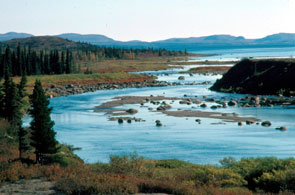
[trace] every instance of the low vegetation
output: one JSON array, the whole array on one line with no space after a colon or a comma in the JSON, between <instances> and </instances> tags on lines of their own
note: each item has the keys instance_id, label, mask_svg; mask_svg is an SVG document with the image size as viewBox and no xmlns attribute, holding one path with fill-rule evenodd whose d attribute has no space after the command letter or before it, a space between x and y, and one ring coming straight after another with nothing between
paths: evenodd
<instances>
[{"instance_id":1,"label":"low vegetation","mask_svg":"<svg viewBox=\"0 0 295 195\"><path fill-rule=\"evenodd\" d=\"M135 74L123 72L117 72L113 73L103 73L81 74L74 74L52 75L29 76L27 77L28 79L27 88L32 89L34 85L34 83L36 79L41 80L42 83L44 88L51 87L52 85L61 86L72 84L83 85L88 85L102 83L118 83L122 82L149 81L153 80L153 77L147 76L148 75ZM21 78L19 77L14 77L14 81L18 83Z\"/></svg>"},{"instance_id":2,"label":"low vegetation","mask_svg":"<svg viewBox=\"0 0 295 195\"><path fill-rule=\"evenodd\" d=\"M223 74L227 72L231 67L227 66L206 66L202 67L192 68L189 70L181 73L199 73L203 74L210 73L216 73Z\"/></svg>"}]
</instances>

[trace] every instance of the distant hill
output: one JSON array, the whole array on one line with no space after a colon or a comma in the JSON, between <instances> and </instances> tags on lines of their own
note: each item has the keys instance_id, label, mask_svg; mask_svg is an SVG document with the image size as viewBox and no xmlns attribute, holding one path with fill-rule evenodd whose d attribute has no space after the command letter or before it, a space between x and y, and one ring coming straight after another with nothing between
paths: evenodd
<instances>
[{"instance_id":1,"label":"distant hill","mask_svg":"<svg viewBox=\"0 0 295 195\"><path fill-rule=\"evenodd\" d=\"M247 39L241 36L221 35L215 35L198 37L180 38L174 38L163 40L151 42L140 41L136 40L130 41L121 41L115 40L106 36L97 34L85 34L87 35L72 33L67 33L63 34L57 35L54 36L77 42L89 43L95 45L117 47L148 48L146 47L155 48L162 48L174 50L182 50L185 48L189 50L202 49L206 48L231 47L259 47L282 46L295 46L295 33L280 33L267 36L263 38L257 39ZM5 40L16 38L21 38L15 36L22 36L27 37L33 35L22 33L7 33L0 36L0 42L1 40L1 36L6 38Z\"/></svg>"},{"instance_id":2,"label":"distant hill","mask_svg":"<svg viewBox=\"0 0 295 195\"><path fill-rule=\"evenodd\" d=\"M103 44L110 44L118 42L114 40L103 35L93 34L88 34L84 35L73 33L66 33L64 34L57 35L55 36L70 40L78 42L82 42L89 43L96 45Z\"/></svg>"},{"instance_id":3,"label":"distant hill","mask_svg":"<svg viewBox=\"0 0 295 195\"><path fill-rule=\"evenodd\" d=\"M34 37L23 38L13 39L8 41L0 42L0 46L4 46L8 45L12 48L16 48L19 43L21 47L26 46L26 47L30 47L33 49L75 49L83 47L85 44L79 43L61 38L60 37L48 36L32 36Z\"/></svg>"},{"instance_id":4,"label":"distant hill","mask_svg":"<svg viewBox=\"0 0 295 195\"><path fill-rule=\"evenodd\" d=\"M295 76L295 62L288 60L251 60L245 59L238 63L227 72L221 79L217 80L215 84L210 88L215 91L237 93L249 94L266 95L276 95L280 94L287 95L295 95Z\"/></svg>"},{"instance_id":5,"label":"distant hill","mask_svg":"<svg viewBox=\"0 0 295 195\"><path fill-rule=\"evenodd\" d=\"M25 38L34 36L35 35L24 33L8 32L9 33L1 34L0 35L0 41L5 41L17 38Z\"/></svg>"}]
</instances>

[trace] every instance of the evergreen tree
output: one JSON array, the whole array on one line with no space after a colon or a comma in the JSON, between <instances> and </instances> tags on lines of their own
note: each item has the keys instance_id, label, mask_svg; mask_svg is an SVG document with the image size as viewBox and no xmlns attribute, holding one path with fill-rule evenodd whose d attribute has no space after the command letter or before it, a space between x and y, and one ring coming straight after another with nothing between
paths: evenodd
<instances>
[{"instance_id":1,"label":"evergreen tree","mask_svg":"<svg viewBox=\"0 0 295 195\"><path fill-rule=\"evenodd\" d=\"M26 94L25 93L25 87L27 82L27 78L25 73L24 73L18 86L18 90L20 99L23 99L24 98Z\"/></svg>"},{"instance_id":2,"label":"evergreen tree","mask_svg":"<svg viewBox=\"0 0 295 195\"><path fill-rule=\"evenodd\" d=\"M16 84L12 81L11 77L4 87L5 91L4 104L4 110L5 118L10 122L12 126L16 127L20 126L21 122L22 115L21 110L21 105L17 87L16 88Z\"/></svg>"},{"instance_id":3,"label":"evergreen tree","mask_svg":"<svg viewBox=\"0 0 295 195\"><path fill-rule=\"evenodd\" d=\"M23 152L27 151L29 148L28 144L25 137L27 134L27 132L21 125L18 130L18 138L19 148L18 146L19 152L19 158L23 163Z\"/></svg>"},{"instance_id":4,"label":"evergreen tree","mask_svg":"<svg viewBox=\"0 0 295 195\"><path fill-rule=\"evenodd\" d=\"M72 61L72 58L71 60L72 56L72 54L68 51L70 50L67 50L66 55L66 63L65 61L66 65L66 72L65 70L66 74L68 74L72 73L72 63L71 65Z\"/></svg>"},{"instance_id":5,"label":"evergreen tree","mask_svg":"<svg viewBox=\"0 0 295 195\"><path fill-rule=\"evenodd\" d=\"M1 84L1 77L0 79L0 118L5 118L4 111L4 97L3 86Z\"/></svg>"},{"instance_id":6,"label":"evergreen tree","mask_svg":"<svg viewBox=\"0 0 295 195\"><path fill-rule=\"evenodd\" d=\"M4 118L6 118L11 124L13 128L21 126L21 120L22 116L21 109L21 104L19 95L18 90L16 85L10 77L7 69L6 71L4 84L4 88L3 109ZM11 132L12 134L15 132Z\"/></svg>"},{"instance_id":7,"label":"evergreen tree","mask_svg":"<svg viewBox=\"0 0 295 195\"><path fill-rule=\"evenodd\" d=\"M44 155L49 154L55 154L58 150L57 146L57 142L55 138L55 133L53 129L54 123L51 119L50 115L52 108L49 108L49 101L45 94L40 80L36 80L33 93L31 99L32 106L29 112L33 119L31 123L32 134L31 139L31 146L35 148L36 160L37 163L43 163Z\"/></svg>"}]
</instances>

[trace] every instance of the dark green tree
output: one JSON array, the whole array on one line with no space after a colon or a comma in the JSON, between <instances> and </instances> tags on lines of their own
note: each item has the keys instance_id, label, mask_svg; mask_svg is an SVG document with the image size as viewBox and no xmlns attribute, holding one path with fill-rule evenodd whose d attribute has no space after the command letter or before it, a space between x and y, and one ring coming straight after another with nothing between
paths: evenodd
<instances>
[{"instance_id":1,"label":"dark green tree","mask_svg":"<svg viewBox=\"0 0 295 195\"><path fill-rule=\"evenodd\" d=\"M4 94L3 103L3 112L4 118L6 118L10 123L12 127L11 132L9 133L13 134L16 133L12 130L16 130L19 127L21 126L21 120L22 116L21 109L21 103L18 89L16 85L10 77L8 71L6 71L4 85L3 90Z\"/></svg>"},{"instance_id":2,"label":"dark green tree","mask_svg":"<svg viewBox=\"0 0 295 195\"><path fill-rule=\"evenodd\" d=\"M18 85L18 90L20 99L24 98L26 96L25 89L27 81L27 78L25 73L24 73L19 84Z\"/></svg>"},{"instance_id":3,"label":"dark green tree","mask_svg":"<svg viewBox=\"0 0 295 195\"><path fill-rule=\"evenodd\" d=\"M27 142L26 136L28 132L21 126L18 129L18 140L19 148L18 146L19 152L19 158L23 163L23 153L29 149L29 146Z\"/></svg>"},{"instance_id":4,"label":"dark green tree","mask_svg":"<svg viewBox=\"0 0 295 195\"><path fill-rule=\"evenodd\" d=\"M43 163L44 158L46 154L55 154L58 150L57 146L57 142L55 138L56 133L53 129L54 123L51 119L50 115L53 108L49 108L49 101L45 94L40 80L36 80L32 96L31 97L31 108L29 112L32 117L31 128L32 132L31 141L31 146L35 149L36 159L36 163Z\"/></svg>"},{"instance_id":5,"label":"dark green tree","mask_svg":"<svg viewBox=\"0 0 295 195\"><path fill-rule=\"evenodd\" d=\"M4 95L3 86L1 84L1 76L0 78L0 118L5 118L4 111Z\"/></svg>"}]
</instances>

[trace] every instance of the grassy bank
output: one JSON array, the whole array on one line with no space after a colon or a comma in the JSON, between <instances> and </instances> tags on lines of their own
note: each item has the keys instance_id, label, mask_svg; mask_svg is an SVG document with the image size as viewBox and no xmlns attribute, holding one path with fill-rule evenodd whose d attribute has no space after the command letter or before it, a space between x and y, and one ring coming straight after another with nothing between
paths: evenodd
<instances>
[{"instance_id":1,"label":"grassy bank","mask_svg":"<svg viewBox=\"0 0 295 195\"><path fill-rule=\"evenodd\" d=\"M201 74L208 73L224 73L228 71L231 67L227 66L205 66L207 67L202 67L192 68L187 71L180 72L183 73L203 73Z\"/></svg>"},{"instance_id":2,"label":"grassy bank","mask_svg":"<svg viewBox=\"0 0 295 195\"><path fill-rule=\"evenodd\" d=\"M112 83L140 81L148 81L153 80L153 77L148 76L139 74L135 74L123 72L113 72L109 73L103 73L81 74L74 74L52 75L29 76L28 75L28 80L27 87L29 88L33 88L35 80L38 79L43 83L43 87L49 87L52 85L65 85L74 84L85 85L89 84L108 83ZM15 77L14 80L18 84L21 78L19 77Z\"/></svg>"}]
</instances>

